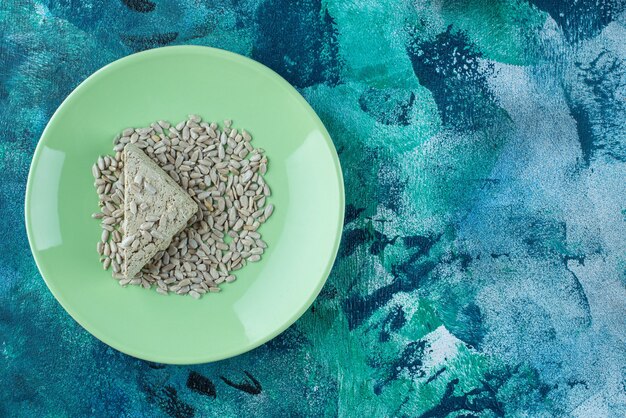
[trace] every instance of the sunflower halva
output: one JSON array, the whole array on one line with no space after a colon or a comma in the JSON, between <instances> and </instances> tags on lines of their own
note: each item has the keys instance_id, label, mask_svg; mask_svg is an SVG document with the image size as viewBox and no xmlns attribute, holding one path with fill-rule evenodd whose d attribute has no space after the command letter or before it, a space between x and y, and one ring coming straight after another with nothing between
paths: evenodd
<instances>
[{"instance_id":1,"label":"sunflower halva","mask_svg":"<svg viewBox=\"0 0 626 418\"><path fill-rule=\"evenodd\" d=\"M124 237L120 246L124 249L125 254L122 272L126 278L132 278L137 275L146 264L159 252L167 248L175 234L179 233L198 209L197 205L186 192L180 186L137 147L133 144L127 144L124 149L124 168L125 190L126 195L124 201Z\"/></svg>"}]
</instances>

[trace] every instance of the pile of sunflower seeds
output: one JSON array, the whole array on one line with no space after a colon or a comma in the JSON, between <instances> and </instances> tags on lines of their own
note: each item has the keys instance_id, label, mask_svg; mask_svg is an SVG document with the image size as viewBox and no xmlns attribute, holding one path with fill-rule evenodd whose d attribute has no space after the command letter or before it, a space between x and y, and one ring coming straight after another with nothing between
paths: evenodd
<instances>
[{"instance_id":1,"label":"pile of sunflower seeds","mask_svg":"<svg viewBox=\"0 0 626 418\"><path fill-rule=\"evenodd\" d=\"M155 286L158 293L188 294L197 299L206 292L220 292L219 284L236 281L236 277L231 273L251 262L259 261L267 246L257 229L273 214L274 206L266 202L272 192L263 177L267 170L268 160L264 150L251 145L252 138L249 133L232 127L232 121L226 119L222 128L215 123L205 123L196 115L190 115L188 119L175 125L162 121L154 122L150 127L126 129L113 140L115 156L101 156L92 168L101 211L91 216L101 220L102 234L97 250L104 268L112 268L113 276L122 285L139 285L148 288ZM128 143L135 144L185 190L199 206L199 210L190 220L186 228L175 236L167 249L158 253L135 278L125 278L120 272L124 261L123 240L124 205L123 148Z\"/></svg>"}]
</instances>

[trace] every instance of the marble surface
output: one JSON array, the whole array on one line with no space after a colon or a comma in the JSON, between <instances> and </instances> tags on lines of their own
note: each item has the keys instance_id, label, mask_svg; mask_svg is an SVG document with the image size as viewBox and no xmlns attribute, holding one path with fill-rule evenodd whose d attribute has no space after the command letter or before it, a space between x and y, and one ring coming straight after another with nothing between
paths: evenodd
<instances>
[{"instance_id":1,"label":"marble surface","mask_svg":"<svg viewBox=\"0 0 626 418\"><path fill-rule=\"evenodd\" d=\"M614 417L626 415L626 18L624 0L400 0L394 1L182 0L19 0L0 3L0 214L0 416L172 416L341 416L458 417L543 416ZM323 291L310 310L284 334L250 353L222 362L190 367L169 366L136 360L106 347L75 323L47 291L30 254L23 221L23 198L30 160L42 130L57 106L78 83L103 65L139 50L178 44L210 45L250 56L279 72L303 94L320 116L334 140L344 171L347 203L344 234L337 262Z\"/></svg>"}]
</instances>

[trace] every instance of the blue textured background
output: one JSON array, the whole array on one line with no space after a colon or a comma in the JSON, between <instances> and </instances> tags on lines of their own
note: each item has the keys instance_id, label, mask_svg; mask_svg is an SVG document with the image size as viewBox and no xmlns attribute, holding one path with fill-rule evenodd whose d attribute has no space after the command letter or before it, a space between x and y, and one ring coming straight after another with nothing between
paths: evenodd
<instances>
[{"instance_id":1,"label":"blue textured background","mask_svg":"<svg viewBox=\"0 0 626 418\"><path fill-rule=\"evenodd\" d=\"M0 6L0 223L0 416L43 416L369 416L446 417L542 416L617 417L626 415L626 18L625 0L398 0L393 2L317 0L109 0L5 1ZM106 347L73 322L48 292L31 258L23 224L23 197L30 160L40 134L53 111L79 82L108 62L140 50L171 44L205 44L251 56L279 72L305 96L328 127L339 153L345 176L347 205L344 235L338 259L322 294L300 321L279 337L253 352L219 363L189 367L166 366L133 359Z\"/></svg>"}]
</instances>

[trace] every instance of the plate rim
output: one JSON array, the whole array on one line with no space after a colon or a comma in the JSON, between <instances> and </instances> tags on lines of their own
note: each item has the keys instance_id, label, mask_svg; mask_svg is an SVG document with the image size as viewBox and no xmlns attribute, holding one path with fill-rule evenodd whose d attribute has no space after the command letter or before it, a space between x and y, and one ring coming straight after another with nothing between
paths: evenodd
<instances>
[{"instance_id":1,"label":"plate rim","mask_svg":"<svg viewBox=\"0 0 626 418\"><path fill-rule=\"evenodd\" d=\"M30 164L24 196L24 221L30 250L40 275L51 293L67 314L87 332L103 343L123 353L138 359L166 364L189 365L213 362L237 356L250 351L264 344L282 333L296 322L309 308L317 297L329 277L338 253L345 221L345 191L343 174L338 154L330 135L319 116L307 101L293 86L274 70L255 60L237 53L213 47L194 45L177 45L150 49L125 56L109 63L95 71L77 85L60 104L49 119L39 138ZM91 80L103 73L111 71L129 61L140 59L145 56L179 52L198 52L221 56L241 61L266 73L284 87L312 117L314 123L320 131L332 157L339 194L337 219L338 219L332 251L316 287L295 313L284 321L277 329L255 342L226 352L220 355L213 356L210 351L203 355L185 359L165 358L155 355L137 352L117 341L106 342L107 335L92 327L88 328L80 317L80 313L75 311L55 287L46 274L33 243L32 218L29 212L31 204L33 169L38 163L48 130L72 97L84 90Z\"/></svg>"}]
</instances>

